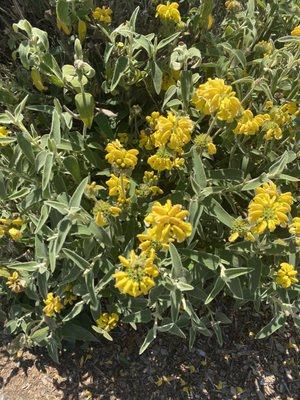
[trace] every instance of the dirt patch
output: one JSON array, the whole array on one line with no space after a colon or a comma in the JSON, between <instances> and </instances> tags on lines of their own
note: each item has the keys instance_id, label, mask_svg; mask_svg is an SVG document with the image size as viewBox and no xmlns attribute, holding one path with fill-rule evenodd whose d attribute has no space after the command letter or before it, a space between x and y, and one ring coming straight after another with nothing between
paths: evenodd
<instances>
[{"instance_id":1,"label":"dirt patch","mask_svg":"<svg viewBox=\"0 0 300 400\"><path fill-rule=\"evenodd\" d=\"M261 317L248 320L239 316L236 320L236 324L225 329L224 347L220 348L213 339L199 338L193 351L189 352L187 346L182 340L172 336L161 336L142 356L138 356L138 349L143 339L141 331L130 335L122 327L115 331L113 343L103 341L95 347L85 347L81 345L65 348L60 355L61 364L56 366L43 351L26 352L17 360L11 359L3 346L0 353L0 400L77 400L81 399L122 400L137 400L164 399L168 400L193 399L246 399L299 400L300 383L299 374L299 345L296 333L289 331L280 332L267 339L259 341L252 337L260 329Z\"/></svg>"}]
</instances>

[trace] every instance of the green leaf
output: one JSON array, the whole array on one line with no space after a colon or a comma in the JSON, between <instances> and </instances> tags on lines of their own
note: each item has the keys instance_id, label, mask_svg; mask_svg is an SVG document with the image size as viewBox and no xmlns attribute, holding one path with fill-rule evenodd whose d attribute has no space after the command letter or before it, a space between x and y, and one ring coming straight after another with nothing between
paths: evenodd
<instances>
[{"instance_id":1,"label":"green leaf","mask_svg":"<svg viewBox=\"0 0 300 400\"><path fill-rule=\"evenodd\" d=\"M38 270L41 267L45 266L45 263L38 263L35 261L28 261L30 262L13 263L6 265L7 268L19 271L33 272Z\"/></svg>"},{"instance_id":2,"label":"green leaf","mask_svg":"<svg viewBox=\"0 0 300 400\"><path fill-rule=\"evenodd\" d=\"M228 281L226 280L225 282L228 287L232 293L235 298L242 299L244 298L243 290L239 278L234 278L236 279Z\"/></svg>"},{"instance_id":3,"label":"green leaf","mask_svg":"<svg viewBox=\"0 0 300 400\"><path fill-rule=\"evenodd\" d=\"M96 292L94 284L94 274L92 270L90 269L91 270L87 270L84 274L85 281L88 292L90 296L90 301L93 308L97 308L98 304Z\"/></svg>"},{"instance_id":4,"label":"green leaf","mask_svg":"<svg viewBox=\"0 0 300 400\"><path fill-rule=\"evenodd\" d=\"M84 301L83 301L76 303L70 312L63 318L62 322L64 323L71 320L81 313L81 312L83 309L84 305Z\"/></svg>"},{"instance_id":5,"label":"green leaf","mask_svg":"<svg viewBox=\"0 0 300 400\"><path fill-rule=\"evenodd\" d=\"M90 264L84 259L75 252L69 249L65 248L62 249L62 250L64 254L80 268L80 269L85 270L89 268L90 268Z\"/></svg>"},{"instance_id":6,"label":"green leaf","mask_svg":"<svg viewBox=\"0 0 300 400\"><path fill-rule=\"evenodd\" d=\"M181 33L182 32L177 32L173 34L166 38L165 38L158 43L157 47L157 51L161 50L162 49L169 44L175 40Z\"/></svg>"},{"instance_id":7,"label":"green leaf","mask_svg":"<svg viewBox=\"0 0 300 400\"><path fill-rule=\"evenodd\" d=\"M49 328L47 325L46 327L36 330L30 335L30 339L36 343L40 343L40 342L45 340L47 337L49 332Z\"/></svg>"},{"instance_id":8,"label":"green leaf","mask_svg":"<svg viewBox=\"0 0 300 400\"><path fill-rule=\"evenodd\" d=\"M171 302L171 316L172 320L174 323L177 322L181 304L182 298L182 294L180 290L179 289L175 289L171 292L170 296Z\"/></svg>"},{"instance_id":9,"label":"green leaf","mask_svg":"<svg viewBox=\"0 0 300 400\"><path fill-rule=\"evenodd\" d=\"M75 101L77 110L82 121L87 128L90 128L92 125L94 117L94 113L95 103L92 94L84 92L85 93L78 93L75 97Z\"/></svg>"},{"instance_id":10,"label":"green leaf","mask_svg":"<svg viewBox=\"0 0 300 400\"><path fill-rule=\"evenodd\" d=\"M98 339L88 330L82 326L71 322L67 322L60 330L60 333L65 340L69 340L74 341L81 340L87 342L98 342Z\"/></svg>"},{"instance_id":11,"label":"green leaf","mask_svg":"<svg viewBox=\"0 0 300 400\"><path fill-rule=\"evenodd\" d=\"M202 201L205 206L208 213L209 214L216 217L222 223L230 228L232 228L234 222L234 218L230 216L216 200L211 198L206 198Z\"/></svg>"},{"instance_id":12,"label":"green leaf","mask_svg":"<svg viewBox=\"0 0 300 400\"><path fill-rule=\"evenodd\" d=\"M49 183L52 171L53 164L54 158L54 154L52 153L48 153L46 157L45 163L43 168L42 177L42 190L45 191Z\"/></svg>"},{"instance_id":13,"label":"green leaf","mask_svg":"<svg viewBox=\"0 0 300 400\"><path fill-rule=\"evenodd\" d=\"M41 230L48 218L49 217L50 209L47 205L44 204L41 209L41 212L40 217L37 224L36 229L34 233L37 234Z\"/></svg>"},{"instance_id":14,"label":"green leaf","mask_svg":"<svg viewBox=\"0 0 300 400\"><path fill-rule=\"evenodd\" d=\"M111 83L110 90L111 92L115 90L115 89L119 83L123 75L129 64L129 60L127 57L123 56L122 56L120 57L119 57L115 65L115 67Z\"/></svg>"},{"instance_id":15,"label":"green leaf","mask_svg":"<svg viewBox=\"0 0 300 400\"><path fill-rule=\"evenodd\" d=\"M144 310L142 310L131 314L126 316L122 319L122 322L127 323L147 323L151 321L152 317L151 311L148 309Z\"/></svg>"},{"instance_id":16,"label":"green leaf","mask_svg":"<svg viewBox=\"0 0 300 400\"><path fill-rule=\"evenodd\" d=\"M224 287L225 286L225 282L219 277L218 277L215 282L213 287L211 291L207 297L204 304L207 305L219 294Z\"/></svg>"},{"instance_id":17,"label":"green leaf","mask_svg":"<svg viewBox=\"0 0 300 400\"><path fill-rule=\"evenodd\" d=\"M257 333L256 338L257 339L261 339L265 338L269 336L275 332L283 326L285 322L285 317L283 313L279 313L278 315L274 316L274 318L264 327Z\"/></svg>"},{"instance_id":18,"label":"green leaf","mask_svg":"<svg viewBox=\"0 0 300 400\"><path fill-rule=\"evenodd\" d=\"M189 105L193 86L192 77L192 71L182 71L181 74L180 78L181 86L181 94L185 110L188 110Z\"/></svg>"},{"instance_id":19,"label":"green leaf","mask_svg":"<svg viewBox=\"0 0 300 400\"><path fill-rule=\"evenodd\" d=\"M69 205L70 208L74 207L74 208L78 207L79 208L80 206L82 197L85 189L88 182L89 177L85 177L87 178L84 178L75 191L70 200Z\"/></svg>"},{"instance_id":20,"label":"green leaf","mask_svg":"<svg viewBox=\"0 0 300 400\"><path fill-rule=\"evenodd\" d=\"M178 279L184 277L185 275L185 269L182 264L180 256L175 246L171 243L170 246L170 252L172 264L171 276L174 278Z\"/></svg>"},{"instance_id":21,"label":"green leaf","mask_svg":"<svg viewBox=\"0 0 300 400\"><path fill-rule=\"evenodd\" d=\"M261 185L268 180L268 177L266 173L263 173L262 175L257 178L253 179L249 181L243 186L241 190L244 191L249 191L254 189Z\"/></svg>"},{"instance_id":22,"label":"green leaf","mask_svg":"<svg viewBox=\"0 0 300 400\"><path fill-rule=\"evenodd\" d=\"M52 116L52 121L50 133L50 138L53 138L57 146L58 145L59 145L61 141L61 129L60 116L58 112L54 109Z\"/></svg>"},{"instance_id":23,"label":"green leaf","mask_svg":"<svg viewBox=\"0 0 300 400\"><path fill-rule=\"evenodd\" d=\"M253 270L253 268L241 267L238 267L236 268L223 269L222 272L222 277L226 278L223 280L231 280L240 276L250 274Z\"/></svg>"},{"instance_id":24,"label":"green leaf","mask_svg":"<svg viewBox=\"0 0 300 400\"><path fill-rule=\"evenodd\" d=\"M207 181L205 172L201 157L194 148L192 153L193 165L193 176L195 181L201 190L207 186Z\"/></svg>"},{"instance_id":25,"label":"green leaf","mask_svg":"<svg viewBox=\"0 0 300 400\"><path fill-rule=\"evenodd\" d=\"M81 182L82 178L81 173L81 169L78 160L75 156L71 155L68 156L63 159L63 162L66 168L71 174L75 181L77 183Z\"/></svg>"},{"instance_id":26,"label":"green leaf","mask_svg":"<svg viewBox=\"0 0 300 400\"><path fill-rule=\"evenodd\" d=\"M269 169L268 175L271 179L275 177L276 177L282 173L288 163L293 162L296 158L297 157L295 153L292 151L288 151L286 150L282 155Z\"/></svg>"},{"instance_id":27,"label":"green leaf","mask_svg":"<svg viewBox=\"0 0 300 400\"><path fill-rule=\"evenodd\" d=\"M141 347L140 346L139 355L140 355L148 348L151 343L156 337L156 328L151 328L148 332L143 343Z\"/></svg>"},{"instance_id":28,"label":"green leaf","mask_svg":"<svg viewBox=\"0 0 300 400\"><path fill-rule=\"evenodd\" d=\"M17 140L20 147L25 156L28 160L30 163L34 165L35 161L35 158L31 143L29 141L22 132L19 132L17 135Z\"/></svg>"},{"instance_id":29,"label":"green leaf","mask_svg":"<svg viewBox=\"0 0 300 400\"><path fill-rule=\"evenodd\" d=\"M150 71L150 75L151 75L155 90L156 94L160 94L161 90L163 74L162 70L156 62L152 60L150 60L149 63Z\"/></svg>"}]
</instances>

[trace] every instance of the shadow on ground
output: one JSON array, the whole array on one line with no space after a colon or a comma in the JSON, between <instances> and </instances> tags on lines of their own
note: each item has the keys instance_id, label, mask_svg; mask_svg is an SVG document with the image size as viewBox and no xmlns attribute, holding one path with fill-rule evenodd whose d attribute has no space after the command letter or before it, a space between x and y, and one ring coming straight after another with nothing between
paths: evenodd
<instances>
[{"instance_id":1,"label":"shadow on ground","mask_svg":"<svg viewBox=\"0 0 300 400\"><path fill-rule=\"evenodd\" d=\"M261 316L247 321L247 311L244 310L243 317L239 316L234 325L225 328L224 347L220 348L213 339L199 338L193 351L189 352L185 343L179 338L172 336L161 336L143 356L138 356L138 349L143 339L142 332L134 332L130 335L122 329L114 331L114 343L103 341L95 347L78 346L64 349L60 357L61 364L56 366L43 351L26 352L17 360L11 359L3 346L0 353L0 400L80 400L84 399L119 400L146 400L157 399L161 400L198 399L247 399L297 400L300 388L299 371L299 349L295 333L287 331L278 333L267 339L259 341L252 337L260 328Z\"/></svg>"}]
</instances>

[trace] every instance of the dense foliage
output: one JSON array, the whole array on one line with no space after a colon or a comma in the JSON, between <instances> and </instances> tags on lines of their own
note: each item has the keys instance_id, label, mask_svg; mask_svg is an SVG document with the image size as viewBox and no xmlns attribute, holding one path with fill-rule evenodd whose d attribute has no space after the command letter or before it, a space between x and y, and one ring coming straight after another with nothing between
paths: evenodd
<instances>
[{"instance_id":1,"label":"dense foliage","mask_svg":"<svg viewBox=\"0 0 300 400\"><path fill-rule=\"evenodd\" d=\"M47 17L53 26L48 33L24 19L14 24L9 43L19 84L2 85L0 100L4 108L0 118L0 277L1 316L7 332L16 336L11 347L45 346L56 361L62 340L97 341L101 335L111 341L119 325L135 330L143 322L148 330L141 352L163 331L188 339L191 348L198 334L213 336L222 344L222 325L231 323L225 311L234 301L236 308L251 303L255 311L269 315L270 323L257 332L257 338L264 338L289 322L300 328L298 269L299 259L300 229L299 202L299 112L300 18L298 1L271 0L225 1L217 9L213 0L169 2L151 2L136 8L130 18L118 25L122 2L95 2L91 0L57 0L48 4Z\"/></svg>"}]
</instances>

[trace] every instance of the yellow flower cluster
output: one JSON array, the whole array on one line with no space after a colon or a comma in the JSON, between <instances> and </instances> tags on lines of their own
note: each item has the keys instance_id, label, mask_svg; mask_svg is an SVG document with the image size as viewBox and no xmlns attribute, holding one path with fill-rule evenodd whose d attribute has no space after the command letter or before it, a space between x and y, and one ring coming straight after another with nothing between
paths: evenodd
<instances>
[{"instance_id":1,"label":"yellow flower cluster","mask_svg":"<svg viewBox=\"0 0 300 400\"><path fill-rule=\"evenodd\" d=\"M71 305L77 300L77 296L74 294L73 289L73 285L70 283L64 287L64 296L63 303L66 307L66 305Z\"/></svg>"},{"instance_id":2,"label":"yellow flower cluster","mask_svg":"<svg viewBox=\"0 0 300 400\"><path fill-rule=\"evenodd\" d=\"M288 263L284 262L280 264L280 268L276 274L276 283L284 288L288 288L293 285L293 284L298 283L298 279L296 278L297 274L297 271L294 266Z\"/></svg>"},{"instance_id":3,"label":"yellow flower cluster","mask_svg":"<svg viewBox=\"0 0 300 400\"><path fill-rule=\"evenodd\" d=\"M103 227L109 224L109 217L116 217L120 215L122 211L121 207L114 206L107 202L102 200L98 200L95 204L93 211L95 221L98 226ZM118 189L116 186L111 189L109 189L113 191ZM112 177L110 180L111 181Z\"/></svg>"},{"instance_id":4,"label":"yellow flower cluster","mask_svg":"<svg viewBox=\"0 0 300 400\"><path fill-rule=\"evenodd\" d=\"M228 11L238 11L242 9L242 6L240 2L235 0L228 0L225 2L225 6Z\"/></svg>"},{"instance_id":5,"label":"yellow flower cluster","mask_svg":"<svg viewBox=\"0 0 300 400\"><path fill-rule=\"evenodd\" d=\"M97 326L103 330L107 332L108 332L115 328L116 327L119 320L119 315L115 313L110 313L112 314L106 313L102 313L96 321Z\"/></svg>"},{"instance_id":6,"label":"yellow flower cluster","mask_svg":"<svg viewBox=\"0 0 300 400\"><path fill-rule=\"evenodd\" d=\"M157 266L153 264L156 257L154 249L152 249L148 254L142 253L138 256L133 249L128 259L120 255L119 258L123 268L112 274L116 281L115 286L121 293L130 295L136 297L147 294L151 288L155 286L154 278L158 276L159 272Z\"/></svg>"},{"instance_id":7,"label":"yellow flower cluster","mask_svg":"<svg viewBox=\"0 0 300 400\"><path fill-rule=\"evenodd\" d=\"M194 141L195 146L196 150L200 153L205 152L209 154L209 155L213 155L216 154L217 150L217 149L212 139L209 135L205 134L199 134L195 136Z\"/></svg>"},{"instance_id":8,"label":"yellow flower cluster","mask_svg":"<svg viewBox=\"0 0 300 400\"><path fill-rule=\"evenodd\" d=\"M44 314L49 317L51 317L56 313L60 313L63 308L63 304L62 304L60 299L59 296L55 296L52 292L49 292L44 302L45 306L43 309Z\"/></svg>"},{"instance_id":9,"label":"yellow flower cluster","mask_svg":"<svg viewBox=\"0 0 300 400\"><path fill-rule=\"evenodd\" d=\"M148 163L152 169L159 171L170 170L174 168L182 168L184 165L184 159L179 156L183 154L183 147L190 142L192 132L194 128L192 120L187 116L176 115L169 111L166 116L160 115L159 112L154 112L145 118L149 126L147 130L141 131L140 138L140 146L148 150L158 149L156 153L148 158Z\"/></svg>"},{"instance_id":10,"label":"yellow flower cluster","mask_svg":"<svg viewBox=\"0 0 300 400\"><path fill-rule=\"evenodd\" d=\"M173 242L182 242L192 234L192 225L185 220L189 214L187 210L183 210L181 204L172 205L172 201L168 199L164 206L159 202L154 203L150 212L145 219L145 223L148 228L146 232L137 236L141 243L139 248L144 252L149 251L152 247L157 248L161 248L165 250L169 248L169 244Z\"/></svg>"},{"instance_id":11,"label":"yellow flower cluster","mask_svg":"<svg viewBox=\"0 0 300 400\"><path fill-rule=\"evenodd\" d=\"M23 234L21 230L16 228L22 228L23 224L24 226L24 221L19 217L18 217L13 219L5 218L0 218L0 239L4 236L8 234L14 241L20 240L22 238Z\"/></svg>"},{"instance_id":12,"label":"yellow flower cluster","mask_svg":"<svg viewBox=\"0 0 300 400\"><path fill-rule=\"evenodd\" d=\"M233 242L237 240L239 237L243 238L247 241L255 241L255 237L253 235L250 230L250 225L248 221L243 219L244 218L239 217L234 221L232 229L230 233L231 233L228 239L229 242Z\"/></svg>"},{"instance_id":13,"label":"yellow flower cluster","mask_svg":"<svg viewBox=\"0 0 300 400\"><path fill-rule=\"evenodd\" d=\"M100 185L99 185L95 182L91 182L91 183L86 185L85 191L85 195L89 198L95 198L98 193L101 189L106 189Z\"/></svg>"},{"instance_id":14,"label":"yellow flower cluster","mask_svg":"<svg viewBox=\"0 0 300 400\"><path fill-rule=\"evenodd\" d=\"M126 176L122 175L119 177L113 174L112 173L110 178L106 183L109 189L109 196L115 197L118 199L116 199L118 203L123 204L127 202L128 200L126 197L126 193L129 186L130 181L129 180Z\"/></svg>"},{"instance_id":15,"label":"yellow flower cluster","mask_svg":"<svg viewBox=\"0 0 300 400\"><path fill-rule=\"evenodd\" d=\"M242 111L242 107L239 99L235 95L235 93L230 85L226 85L223 79L216 78L214 79L209 78L207 82L203 84L199 85L194 94L192 101L195 106L199 111L205 115L211 115L215 114L218 119L223 121L232 122Z\"/></svg>"},{"instance_id":16,"label":"yellow flower cluster","mask_svg":"<svg viewBox=\"0 0 300 400\"><path fill-rule=\"evenodd\" d=\"M19 272L15 271L7 278L6 286L7 285L11 291L15 293L19 293L23 291L24 289L24 284L20 278Z\"/></svg>"},{"instance_id":17,"label":"yellow flower cluster","mask_svg":"<svg viewBox=\"0 0 300 400\"><path fill-rule=\"evenodd\" d=\"M10 132L9 132L5 126L1 126L0 124L0 138L3 139L8 137ZM0 141L0 147L3 147L7 145L7 143L3 142L1 143Z\"/></svg>"},{"instance_id":18,"label":"yellow flower cluster","mask_svg":"<svg viewBox=\"0 0 300 400\"><path fill-rule=\"evenodd\" d=\"M100 22L102 22L106 24L110 24L112 21L112 10L108 7L103 6L100 8L101 7L96 7L92 14L94 19Z\"/></svg>"},{"instance_id":19,"label":"yellow flower cluster","mask_svg":"<svg viewBox=\"0 0 300 400\"><path fill-rule=\"evenodd\" d=\"M255 52L259 54L259 55L263 55L265 57L273 53L274 47L273 43L269 41L262 40L257 43L254 48Z\"/></svg>"},{"instance_id":20,"label":"yellow flower cluster","mask_svg":"<svg viewBox=\"0 0 300 400\"><path fill-rule=\"evenodd\" d=\"M259 114L255 116L253 114L251 110L247 109L248 110L244 110L242 115L239 119L236 128L234 129L234 133L237 134L242 134L247 136L252 135L254 135L259 132L259 131L262 126L266 121L270 120L270 118L269 114Z\"/></svg>"},{"instance_id":21,"label":"yellow flower cluster","mask_svg":"<svg viewBox=\"0 0 300 400\"><path fill-rule=\"evenodd\" d=\"M164 20L173 21L177 23L181 22L181 17L180 13L178 9L180 5L176 2L172 2L167 1L167 4L159 4L156 9L156 17L158 17Z\"/></svg>"},{"instance_id":22,"label":"yellow flower cluster","mask_svg":"<svg viewBox=\"0 0 300 400\"><path fill-rule=\"evenodd\" d=\"M295 119L298 114L299 114L299 110L296 103L290 102L284 104L280 106L274 106L272 100L265 103L265 108L269 109L268 115L270 116L269 120L264 124L263 128L265 132L264 138L267 140L271 140L274 138L278 140L282 138L283 134L283 130L286 126L288 124Z\"/></svg>"},{"instance_id":23,"label":"yellow flower cluster","mask_svg":"<svg viewBox=\"0 0 300 400\"><path fill-rule=\"evenodd\" d=\"M127 169L131 170L134 169L138 161L137 156L139 152L135 149L126 150L120 142L119 140L115 140L107 145L106 148L107 155L105 157L106 159L114 168L122 170Z\"/></svg>"},{"instance_id":24,"label":"yellow flower cluster","mask_svg":"<svg viewBox=\"0 0 300 400\"><path fill-rule=\"evenodd\" d=\"M300 36L300 25L296 26L291 32L291 35L294 36Z\"/></svg>"},{"instance_id":25,"label":"yellow flower cluster","mask_svg":"<svg viewBox=\"0 0 300 400\"><path fill-rule=\"evenodd\" d=\"M137 196L144 197L148 197L149 195L154 196L161 194L163 194L163 190L157 186L158 181L158 177L159 176L155 175L154 171L145 171L143 178L143 183L139 185L138 189L136 189L136 192Z\"/></svg>"},{"instance_id":26,"label":"yellow flower cluster","mask_svg":"<svg viewBox=\"0 0 300 400\"><path fill-rule=\"evenodd\" d=\"M292 219L292 223L289 226L289 232L293 235L295 236L295 241L297 245L300 245L300 217L295 217Z\"/></svg>"},{"instance_id":27,"label":"yellow flower cluster","mask_svg":"<svg viewBox=\"0 0 300 400\"><path fill-rule=\"evenodd\" d=\"M256 190L255 196L248 206L248 218L249 222L255 224L251 231L260 235L267 229L272 233L278 225L286 225L288 218L287 214L290 212L293 198L290 192L280 194L277 189L276 185L272 182L264 184Z\"/></svg>"}]
</instances>

